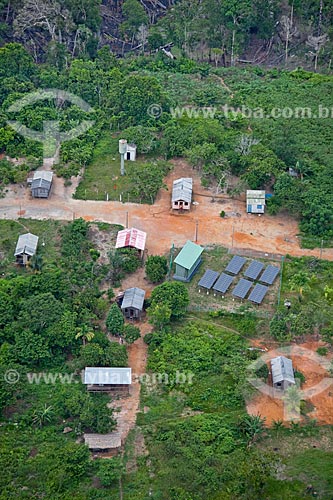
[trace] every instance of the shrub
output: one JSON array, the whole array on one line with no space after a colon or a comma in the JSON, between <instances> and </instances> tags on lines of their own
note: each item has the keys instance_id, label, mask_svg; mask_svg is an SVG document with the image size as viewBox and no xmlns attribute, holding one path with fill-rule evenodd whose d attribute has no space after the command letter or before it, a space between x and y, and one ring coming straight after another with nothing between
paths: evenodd
<instances>
[{"instance_id":1,"label":"shrub","mask_svg":"<svg viewBox=\"0 0 333 500\"><path fill-rule=\"evenodd\" d=\"M220 217L223 218L224 218L226 214L224 210L223 209L220 213Z\"/></svg>"},{"instance_id":2,"label":"shrub","mask_svg":"<svg viewBox=\"0 0 333 500\"><path fill-rule=\"evenodd\" d=\"M257 369L255 373L256 373L257 377L264 379L265 381L268 379L269 373L268 365L264 364L259 368Z\"/></svg>"},{"instance_id":3,"label":"shrub","mask_svg":"<svg viewBox=\"0 0 333 500\"><path fill-rule=\"evenodd\" d=\"M321 356L326 356L328 353L328 349L325 347L318 347L317 351L316 349L317 354L319 354Z\"/></svg>"},{"instance_id":4,"label":"shrub","mask_svg":"<svg viewBox=\"0 0 333 500\"><path fill-rule=\"evenodd\" d=\"M301 386L305 383L306 379L303 373L296 370L294 372L295 379L298 379L300 383L300 387Z\"/></svg>"},{"instance_id":5,"label":"shrub","mask_svg":"<svg viewBox=\"0 0 333 500\"><path fill-rule=\"evenodd\" d=\"M139 337L140 339L140 330L139 328L135 326L130 324L126 324L124 327L124 338L127 344L131 344L137 340Z\"/></svg>"},{"instance_id":6,"label":"shrub","mask_svg":"<svg viewBox=\"0 0 333 500\"><path fill-rule=\"evenodd\" d=\"M121 458L114 457L111 459L105 460L101 460L101 461L97 475L100 480L102 485L106 487L110 486L119 480L121 476L124 472L124 468L122 463Z\"/></svg>"},{"instance_id":7,"label":"shrub","mask_svg":"<svg viewBox=\"0 0 333 500\"><path fill-rule=\"evenodd\" d=\"M158 283L162 281L165 277L167 273L168 269L167 264L167 260L164 256L160 256L156 255L157 256L149 256L146 262L145 267L147 276L149 280L153 283Z\"/></svg>"},{"instance_id":8,"label":"shrub","mask_svg":"<svg viewBox=\"0 0 333 500\"><path fill-rule=\"evenodd\" d=\"M112 304L112 305L109 311L106 321L106 325L108 332L114 335L119 335L123 333L124 329L124 319L122 313L119 308L117 304Z\"/></svg>"}]
</instances>

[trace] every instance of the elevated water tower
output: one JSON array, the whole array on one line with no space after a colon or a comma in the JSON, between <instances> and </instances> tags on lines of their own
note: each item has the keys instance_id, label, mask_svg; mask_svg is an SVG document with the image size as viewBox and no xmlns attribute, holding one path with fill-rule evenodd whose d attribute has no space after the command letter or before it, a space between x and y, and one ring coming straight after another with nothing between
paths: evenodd
<instances>
[{"instance_id":1,"label":"elevated water tower","mask_svg":"<svg viewBox=\"0 0 333 500\"><path fill-rule=\"evenodd\" d=\"M120 139L119 142L119 151L121 159L121 174L122 176L125 174L124 161L125 154L127 153L127 140L123 139Z\"/></svg>"}]
</instances>

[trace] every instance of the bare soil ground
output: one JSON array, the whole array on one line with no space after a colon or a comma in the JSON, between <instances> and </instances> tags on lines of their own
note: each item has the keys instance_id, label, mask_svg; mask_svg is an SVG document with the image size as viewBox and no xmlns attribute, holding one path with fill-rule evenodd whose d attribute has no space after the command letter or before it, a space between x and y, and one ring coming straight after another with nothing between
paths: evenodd
<instances>
[{"instance_id":1,"label":"bare soil ground","mask_svg":"<svg viewBox=\"0 0 333 500\"><path fill-rule=\"evenodd\" d=\"M31 199L29 191L26 187L10 186L4 199L0 199L0 217L8 219L17 219L20 215L27 218L69 220L79 217L87 219L125 225L127 211L130 225L147 232L147 247L150 254L162 254L167 253L173 243L180 248L188 239L194 240L196 221L198 221L198 243L204 245L216 243L227 247L236 247L280 254L320 256L320 249L306 250L300 248L298 240L298 226L297 221L286 215L270 216L266 214L261 217L245 213L245 200L238 200L227 197L218 199L211 191L202 188L199 174L190 167L183 159L174 160L174 169L165 180L170 190L160 192L154 205L142 205L129 203L75 200L71 197L75 186L64 187L63 180L56 177L50 199ZM192 205L190 213L186 214L172 213L170 203L172 181L181 176L192 177L194 184L194 200L199 205ZM322 257L333 261L333 249L323 249ZM221 208L227 213L225 219L219 216Z\"/></svg>"},{"instance_id":2,"label":"bare soil ground","mask_svg":"<svg viewBox=\"0 0 333 500\"><path fill-rule=\"evenodd\" d=\"M293 362L294 369L301 372L305 377L305 382L300 389L310 394L310 388L314 388L318 384L325 378L329 378L329 374L327 370L316 361L315 353L318 348L325 344L319 341L311 341L291 347L290 357ZM252 415L259 415L267 420L265 422L269 428L275 421L284 420L284 401L260 392L256 392L255 396L247 403L247 412ZM322 391L315 391L314 396L305 398L314 406L314 410L307 414L308 418L315 419L319 425L333 424L333 382L329 387ZM280 354L278 350L272 349L269 353L270 358ZM302 356L299 348L303 348L307 350L306 355ZM332 353L324 358L329 361L333 358ZM314 356L308 356L308 351L312 352ZM301 422L307 420L303 416ZM270 379L268 385L272 384Z\"/></svg>"},{"instance_id":3,"label":"bare soil ground","mask_svg":"<svg viewBox=\"0 0 333 500\"><path fill-rule=\"evenodd\" d=\"M128 357L129 361L128 365L132 370L132 382L129 396L113 400L108 406L114 410L114 416L117 422L116 432L121 434L122 443L125 442L129 432L135 425L137 412L139 408L140 394L140 378L145 372L147 360L147 346L143 339L146 334L152 332L152 326L145 322L139 323L141 333L141 337L128 347Z\"/></svg>"}]
</instances>

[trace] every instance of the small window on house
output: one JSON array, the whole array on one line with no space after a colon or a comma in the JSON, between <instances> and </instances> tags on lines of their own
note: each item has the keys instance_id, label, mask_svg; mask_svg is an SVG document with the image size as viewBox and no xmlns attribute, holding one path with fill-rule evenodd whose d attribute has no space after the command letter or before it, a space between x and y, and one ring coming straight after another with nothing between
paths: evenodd
<instances>
[{"instance_id":1,"label":"small window on house","mask_svg":"<svg viewBox=\"0 0 333 500\"><path fill-rule=\"evenodd\" d=\"M177 205L178 205L178 201L175 201L174 204Z\"/></svg>"},{"instance_id":2,"label":"small window on house","mask_svg":"<svg viewBox=\"0 0 333 500\"><path fill-rule=\"evenodd\" d=\"M281 386L281 382L278 382L277 385L278 386L280 387Z\"/></svg>"},{"instance_id":3,"label":"small window on house","mask_svg":"<svg viewBox=\"0 0 333 500\"><path fill-rule=\"evenodd\" d=\"M188 202L184 202L184 206L187 206L188 204Z\"/></svg>"}]
</instances>

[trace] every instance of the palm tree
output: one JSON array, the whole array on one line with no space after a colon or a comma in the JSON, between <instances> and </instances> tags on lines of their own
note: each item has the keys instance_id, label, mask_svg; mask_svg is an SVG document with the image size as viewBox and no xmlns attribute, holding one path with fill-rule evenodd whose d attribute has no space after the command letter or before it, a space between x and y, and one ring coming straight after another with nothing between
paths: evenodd
<instances>
[{"instance_id":1,"label":"palm tree","mask_svg":"<svg viewBox=\"0 0 333 500\"><path fill-rule=\"evenodd\" d=\"M33 423L41 427L45 424L50 422L52 420L53 412L53 407L51 406L46 407L46 403L43 408L34 411L33 416Z\"/></svg>"},{"instance_id":2,"label":"palm tree","mask_svg":"<svg viewBox=\"0 0 333 500\"><path fill-rule=\"evenodd\" d=\"M250 446L254 441L258 439L261 434L263 433L264 429L265 418L263 418L259 415L246 415L242 420L240 427L242 431L245 435L248 440L248 446Z\"/></svg>"},{"instance_id":3,"label":"palm tree","mask_svg":"<svg viewBox=\"0 0 333 500\"><path fill-rule=\"evenodd\" d=\"M34 254L30 260L29 263L30 268L35 272L42 271L43 265L43 258L42 256L38 254Z\"/></svg>"},{"instance_id":4,"label":"palm tree","mask_svg":"<svg viewBox=\"0 0 333 500\"><path fill-rule=\"evenodd\" d=\"M75 338L76 339L82 338L83 346L85 346L87 342L89 342L93 339L95 335L94 332L90 331L86 325L83 325L83 326L76 329L77 332Z\"/></svg>"}]
</instances>

